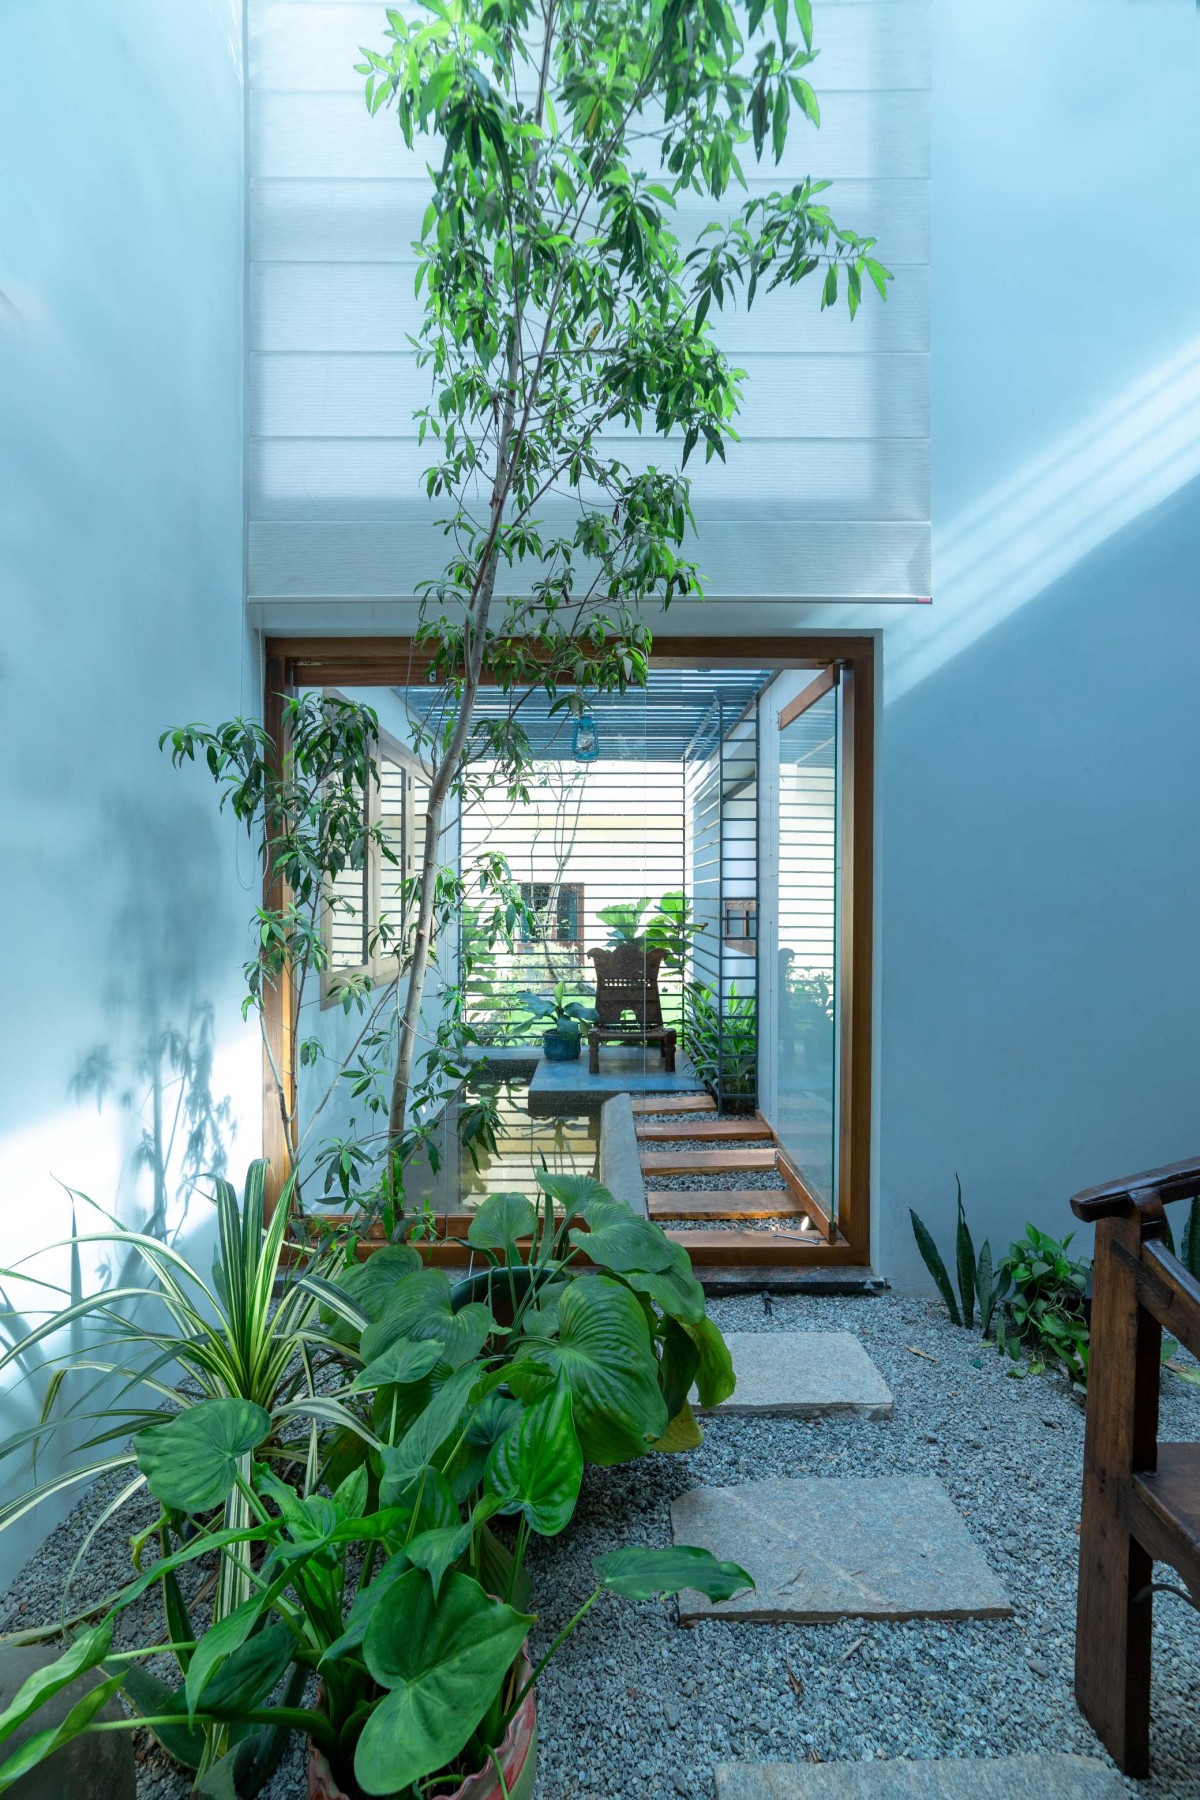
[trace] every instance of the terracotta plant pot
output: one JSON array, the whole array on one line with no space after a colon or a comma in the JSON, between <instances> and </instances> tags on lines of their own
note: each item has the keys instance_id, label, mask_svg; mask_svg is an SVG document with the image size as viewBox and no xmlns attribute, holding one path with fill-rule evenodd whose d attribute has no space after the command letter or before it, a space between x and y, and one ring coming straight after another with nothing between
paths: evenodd
<instances>
[{"instance_id":1,"label":"terracotta plant pot","mask_svg":"<svg viewBox=\"0 0 1200 1800\"><path fill-rule=\"evenodd\" d=\"M536 1693L530 1690L511 1723L498 1755L509 1800L531 1800L536 1772L537 1748ZM349 1800L336 1779L324 1754L310 1741L308 1747L307 1800ZM430 1795L427 1800L503 1800L503 1790L490 1763L488 1769L469 1776L454 1790L444 1789ZM517 1679L522 1686L533 1673L527 1657L522 1656Z\"/></svg>"}]
</instances>

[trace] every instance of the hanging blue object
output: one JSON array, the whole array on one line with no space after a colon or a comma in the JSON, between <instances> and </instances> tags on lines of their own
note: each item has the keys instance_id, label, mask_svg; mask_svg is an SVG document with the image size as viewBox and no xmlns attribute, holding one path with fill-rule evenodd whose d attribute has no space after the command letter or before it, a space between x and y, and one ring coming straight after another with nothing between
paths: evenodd
<instances>
[{"instance_id":1,"label":"hanging blue object","mask_svg":"<svg viewBox=\"0 0 1200 1800\"><path fill-rule=\"evenodd\" d=\"M599 754L599 738L597 722L590 710L586 710L576 719L573 731L572 747L575 760L581 762L590 762L596 760Z\"/></svg>"}]
</instances>

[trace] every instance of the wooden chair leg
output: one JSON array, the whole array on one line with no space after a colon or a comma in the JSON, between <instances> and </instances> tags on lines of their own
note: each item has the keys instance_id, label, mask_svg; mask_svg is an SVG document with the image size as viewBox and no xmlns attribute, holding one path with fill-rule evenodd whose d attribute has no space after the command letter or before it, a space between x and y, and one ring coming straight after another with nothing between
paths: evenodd
<instances>
[{"instance_id":1,"label":"wooden chair leg","mask_svg":"<svg viewBox=\"0 0 1200 1800\"><path fill-rule=\"evenodd\" d=\"M593 1031L589 1031L588 1038L588 1068L591 1075L599 1075L599 1034Z\"/></svg>"},{"instance_id":2,"label":"wooden chair leg","mask_svg":"<svg viewBox=\"0 0 1200 1800\"><path fill-rule=\"evenodd\" d=\"M666 1072L675 1074L676 1066L676 1048L677 1034L671 1029L665 1034L662 1044L662 1049Z\"/></svg>"},{"instance_id":3,"label":"wooden chair leg","mask_svg":"<svg viewBox=\"0 0 1200 1800\"><path fill-rule=\"evenodd\" d=\"M1121 1495L1134 1471L1155 1468L1160 1327L1139 1307L1133 1274L1139 1241L1137 1218L1102 1220L1097 1230L1091 1340L1098 1349L1091 1362L1086 1425L1074 1689L1078 1704L1122 1772L1137 1779L1149 1773L1149 1714L1152 1611L1149 1596L1137 1599L1151 1581L1151 1558L1125 1528L1120 1515Z\"/></svg>"}]
</instances>

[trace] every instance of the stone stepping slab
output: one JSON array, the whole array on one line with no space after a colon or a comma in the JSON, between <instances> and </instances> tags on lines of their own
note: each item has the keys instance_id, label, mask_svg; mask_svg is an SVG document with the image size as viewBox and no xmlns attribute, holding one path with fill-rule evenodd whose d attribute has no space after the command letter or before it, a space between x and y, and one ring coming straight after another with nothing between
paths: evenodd
<instances>
[{"instance_id":1,"label":"stone stepping slab","mask_svg":"<svg viewBox=\"0 0 1200 1800\"><path fill-rule=\"evenodd\" d=\"M817 1623L848 1618L886 1619L1008 1617L1012 1606L942 1485L934 1477L905 1475L872 1478L816 1477L749 1482L730 1487L694 1488L677 1499L670 1508L675 1543L705 1547L720 1559L736 1560L755 1579L756 1589L717 1605L691 1590L679 1596L681 1623L713 1616L765 1622Z\"/></svg>"},{"instance_id":2,"label":"stone stepping slab","mask_svg":"<svg viewBox=\"0 0 1200 1800\"><path fill-rule=\"evenodd\" d=\"M1127 1800L1127 1789L1106 1765L1094 1758L1050 1753L1044 1754L975 1759L879 1760L867 1763L837 1762L814 1765L735 1763L718 1766L714 1773L716 1800L1042 1800Z\"/></svg>"},{"instance_id":3,"label":"stone stepping slab","mask_svg":"<svg viewBox=\"0 0 1200 1800\"><path fill-rule=\"evenodd\" d=\"M849 1414L870 1418L889 1418L893 1411L893 1395L856 1335L850 1332L792 1332L726 1333L738 1384L731 1399L707 1410L715 1414L804 1418Z\"/></svg>"}]
</instances>

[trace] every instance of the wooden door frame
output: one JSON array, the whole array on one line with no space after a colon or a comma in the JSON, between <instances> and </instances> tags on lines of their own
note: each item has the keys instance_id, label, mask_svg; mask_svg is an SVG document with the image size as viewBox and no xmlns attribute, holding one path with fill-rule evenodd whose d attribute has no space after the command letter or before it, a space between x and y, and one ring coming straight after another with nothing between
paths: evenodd
<instances>
[{"instance_id":1,"label":"wooden door frame","mask_svg":"<svg viewBox=\"0 0 1200 1800\"><path fill-rule=\"evenodd\" d=\"M870 1265L873 1029L875 685L876 643L873 634L815 635L701 636L663 632L654 638L651 668L706 668L839 669L851 717L845 734L843 871L842 1088L838 1232L834 1242L783 1242L764 1232L762 1266ZM263 719L268 734L278 743L282 724L282 700L299 686L400 686L421 684L433 660L406 636L269 636L265 639ZM263 1002L263 1153L271 1162L267 1193L273 1205L287 1152L271 1057L284 1072L289 1107L295 1104L294 1077L286 1051L295 1025L282 994L269 988ZM278 896L265 884L264 903L278 904Z\"/></svg>"}]
</instances>

